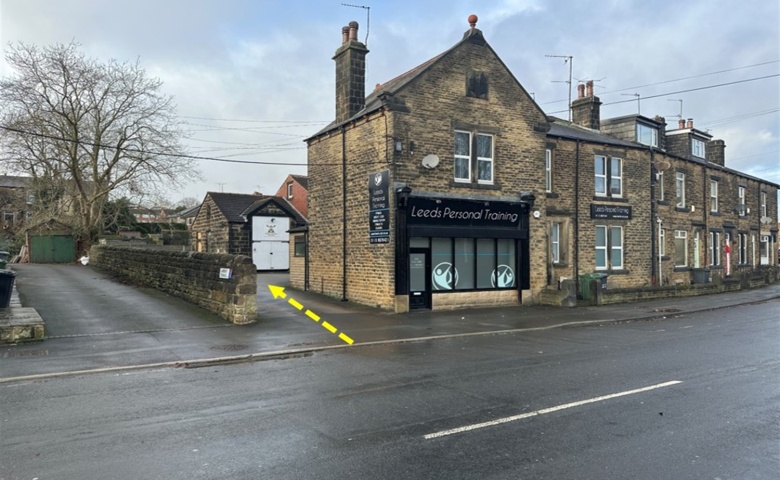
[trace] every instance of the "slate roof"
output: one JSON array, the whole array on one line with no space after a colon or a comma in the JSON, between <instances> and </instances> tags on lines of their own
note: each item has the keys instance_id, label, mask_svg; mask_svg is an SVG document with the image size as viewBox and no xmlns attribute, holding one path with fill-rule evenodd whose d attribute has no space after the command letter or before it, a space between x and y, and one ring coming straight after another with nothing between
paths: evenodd
<instances>
[{"instance_id":1,"label":"slate roof","mask_svg":"<svg viewBox=\"0 0 780 480\"><path fill-rule=\"evenodd\" d=\"M550 130L547 133L547 135L561 138L565 138L603 144L617 146L637 148L647 148L640 144L623 140L601 133L598 131L583 127L555 117L547 117L551 122Z\"/></svg>"},{"instance_id":2,"label":"slate roof","mask_svg":"<svg viewBox=\"0 0 780 480\"><path fill-rule=\"evenodd\" d=\"M183 218L196 217L201 206L200 204L195 206L194 206L181 211L177 214L178 217Z\"/></svg>"},{"instance_id":3,"label":"slate roof","mask_svg":"<svg viewBox=\"0 0 780 480\"><path fill-rule=\"evenodd\" d=\"M242 218L246 221L247 217L253 213L261 209L269 203L274 203L289 215L293 220L299 224L303 224L306 223L306 218L286 199L282 197L272 196L267 196L256 201L245 209L241 214Z\"/></svg>"},{"instance_id":4,"label":"slate roof","mask_svg":"<svg viewBox=\"0 0 780 480\"><path fill-rule=\"evenodd\" d=\"M290 176L305 189L308 190L308 177L304 175L295 175L291 174Z\"/></svg>"},{"instance_id":5,"label":"slate roof","mask_svg":"<svg viewBox=\"0 0 780 480\"><path fill-rule=\"evenodd\" d=\"M207 195L211 197L214 202L227 221L233 223L245 223L246 219L241 215L245 210L260 199L267 197L261 195L243 194L216 192L207 192Z\"/></svg>"},{"instance_id":6,"label":"slate roof","mask_svg":"<svg viewBox=\"0 0 780 480\"><path fill-rule=\"evenodd\" d=\"M8 175L0 175L0 187L11 188L24 188L28 186L28 183L31 179L31 177L16 176Z\"/></svg>"},{"instance_id":7,"label":"slate roof","mask_svg":"<svg viewBox=\"0 0 780 480\"><path fill-rule=\"evenodd\" d=\"M344 122L338 123L335 120L306 140L317 137L322 134L329 131L342 124L347 123L357 118L362 117L379 109L385 102L382 97L387 94L394 95L434 65L439 60L458 47L462 44L468 42L472 42L487 46L492 52L492 48L485 40L481 30L475 28L469 30L464 34L463 38L449 49L383 84L378 85L365 99L365 107L356 114ZM508 73L514 78L512 72L504 65ZM493 52L498 60L503 64L503 62L498 55ZM518 85L523 88L518 81Z\"/></svg>"}]
</instances>

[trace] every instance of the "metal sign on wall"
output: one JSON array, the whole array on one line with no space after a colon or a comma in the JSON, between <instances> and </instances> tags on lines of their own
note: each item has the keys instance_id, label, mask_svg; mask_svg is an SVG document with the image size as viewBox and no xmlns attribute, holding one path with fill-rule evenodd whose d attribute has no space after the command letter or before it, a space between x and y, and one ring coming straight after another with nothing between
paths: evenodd
<instances>
[{"instance_id":1,"label":"metal sign on wall","mask_svg":"<svg viewBox=\"0 0 780 480\"><path fill-rule=\"evenodd\" d=\"M386 170L369 175L368 183L369 195L369 242L373 244L385 243L389 243L390 233L389 204L389 171Z\"/></svg>"},{"instance_id":2,"label":"metal sign on wall","mask_svg":"<svg viewBox=\"0 0 780 480\"><path fill-rule=\"evenodd\" d=\"M632 206L603 205L591 204L591 219L610 219L631 220Z\"/></svg>"}]
</instances>

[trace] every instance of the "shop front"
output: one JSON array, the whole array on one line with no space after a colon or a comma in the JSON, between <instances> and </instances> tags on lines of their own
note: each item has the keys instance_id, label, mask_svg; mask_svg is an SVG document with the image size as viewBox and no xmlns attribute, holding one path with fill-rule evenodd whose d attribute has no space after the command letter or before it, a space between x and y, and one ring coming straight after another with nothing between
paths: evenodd
<instances>
[{"instance_id":1,"label":"shop front","mask_svg":"<svg viewBox=\"0 0 780 480\"><path fill-rule=\"evenodd\" d=\"M396 298L401 310L458 308L465 306L475 307L502 304L521 304L521 290L529 288L529 245L528 214L532 203L517 201L481 200L447 197L399 195L396 228Z\"/></svg>"}]
</instances>

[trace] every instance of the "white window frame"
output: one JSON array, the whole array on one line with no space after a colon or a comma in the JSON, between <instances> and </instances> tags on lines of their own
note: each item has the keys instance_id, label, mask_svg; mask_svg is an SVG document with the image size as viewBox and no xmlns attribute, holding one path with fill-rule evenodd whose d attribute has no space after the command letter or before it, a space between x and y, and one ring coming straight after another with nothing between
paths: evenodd
<instances>
[{"instance_id":1,"label":"white window frame","mask_svg":"<svg viewBox=\"0 0 780 480\"><path fill-rule=\"evenodd\" d=\"M659 253L662 257L666 255L665 248L665 229L661 228L659 231Z\"/></svg>"},{"instance_id":2,"label":"white window frame","mask_svg":"<svg viewBox=\"0 0 780 480\"><path fill-rule=\"evenodd\" d=\"M494 184L494 156L495 140L494 135L481 133L476 133L476 139L478 143L480 137L488 137L490 140L490 157L483 157L477 156L476 160L477 168L477 180L479 184ZM490 179L479 179L480 164L485 164L485 163L489 164ZM475 152L479 152L478 147Z\"/></svg>"},{"instance_id":3,"label":"white window frame","mask_svg":"<svg viewBox=\"0 0 780 480\"><path fill-rule=\"evenodd\" d=\"M607 160L607 156L595 155L594 160L594 182L595 195L600 196L607 196L609 189L609 185L607 167L608 167ZM598 183L598 179L603 179L603 190L601 191L599 190ZM599 163L602 168L603 174L599 174L597 166Z\"/></svg>"},{"instance_id":4,"label":"white window frame","mask_svg":"<svg viewBox=\"0 0 780 480\"><path fill-rule=\"evenodd\" d=\"M769 265L771 257L771 235L761 235L759 239L759 247L760 265ZM766 247L762 249L761 244L766 244ZM764 256L763 252L767 253Z\"/></svg>"},{"instance_id":5,"label":"white window frame","mask_svg":"<svg viewBox=\"0 0 780 480\"><path fill-rule=\"evenodd\" d=\"M468 131L460 130L455 130L455 137L458 134L464 134L468 135L468 155L459 154L455 153L454 156L453 174L455 182L464 183L471 183L471 175L472 165L471 161L472 151L472 133ZM467 160L467 177L457 177L457 160Z\"/></svg>"},{"instance_id":6,"label":"white window frame","mask_svg":"<svg viewBox=\"0 0 780 480\"><path fill-rule=\"evenodd\" d=\"M675 267L688 267L688 240L687 231L681 230L675 230ZM682 240L683 263L677 263L678 258L677 255L679 253L678 246L678 240Z\"/></svg>"},{"instance_id":7,"label":"white window frame","mask_svg":"<svg viewBox=\"0 0 780 480\"><path fill-rule=\"evenodd\" d=\"M609 194L611 197L622 198L623 194L623 188L622 173L623 171L622 158L613 157L610 159L609 182ZM613 192L612 184L617 180L619 188L617 193ZM616 160L618 166L619 174L615 174L615 164Z\"/></svg>"},{"instance_id":8,"label":"white window frame","mask_svg":"<svg viewBox=\"0 0 780 480\"><path fill-rule=\"evenodd\" d=\"M560 245L561 223L552 223L551 228L550 243L551 241L551 255L552 263L556 264L560 263Z\"/></svg>"},{"instance_id":9,"label":"white window frame","mask_svg":"<svg viewBox=\"0 0 780 480\"><path fill-rule=\"evenodd\" d=\"M658 147L658 129L642 123L636 123L636 141L639 143L655 147ZM650 137L648 142L645 137L649 135Z\"/></svg>"},{"instance_id":10,"label":"white window frame","mask_svg":"<svg viewBox=\"0 0 780 480\"><path fill-rule=\"evenodd\" d=\"M600 245L596 243L597 234L594 238L595 251L604 251L604 257L607 265L599 265L595 262L595 270L620 270L624 268L624 237L623 226L595 225L595 231L604 231L605 245ZM616 245L612 240L612 235L613 231L620 231L620 244ZM595 255L596 260L599 255Z\"/></svg>"},{"instance_id":11,"label":"white window frame","mask_svg":"<svg viewBox=\"0 0 780 480\"><path fill-rule=\"evenodd\" d=\"M665 194L664 185L664 173L665 172L662 171L658 172L657 180L658 190L658 196L657 200L662 201L664 201Z\"/></svg>"},{"instance_id":12,"label":"white window frame","mask_svg":"<svg viewBox=\"0 0 780 480\"><path fill-rule=\"evenodd\" d=\"M594 155L594 190L596 196L622 198L623 194L623 185L622 176L623 169L622 158L616 157L609 157L601 155ZM603 180L604 189L599 191L598 182L599 179ZM616 182L618 187L616 192L613 192L613 182ZM597 173L599 165L603 171L603 174Z\"/></svg>"},{"instance_id":13,"label":"white window frame","mask_svg":"<svg viewBox=\"0 0 780 480\"><path fill-rule=\"evenodd\" d=\"M761 212L761 217L766 217L767 215L767 193L762 191L760 196L761 200L760 208Z\"/></svg>"},{"instance_id":14,"label":"white window frame","mask_svg":"<svg viewBox=\"0 0 780 480\"><path fill-rule=\"evenodd\" d=\"M294 186L292 182L291 182L287 184L287 197L288 199L293 198L293 194Z\"/></svg>"},{"instance_id":15,"label":"white window frame","mask_svg":"<svg viewBox=\"0 0 780 480\"><path fill-rule=\"evenodd\" d=\"M544 190L548 193L552 193L552 153L551 149L546 149L545 154L545 183L546 189Z\"/></svg>"},{"instance_id":16,"label":"white window frame","mask_svg":"<svg viewBox=\"0 0 780 480\"><path fill-rule=\"evenodd\" d=\"M720 232L709 232L709 256L710 266L718 266L722 265L721 257L720 238Z\"/></svg>"},{"instance_id":17,"label":"white window frame","mask_svg":"<svg viewBox=\"0 0 780 480\"><path fill-rule=\"evenodd\" d=\"M746 187L742 186L738 186L738 213L741 217L747 215L746 204Z\"/></svg>"},{"instance_id":18,"label":"white window frame","mask_svg":"<svg viewBox=\"0 0 780 480\"><path fill-rule=\"evenodd\" d=\"M696 157L701 158L706 158L706 146L705 142L700 139L696 138L691 138L691 154Z\"/></svg>"},{"instance_id":19,"label":"white window frame","mask_svg":"<svg viewBox=\"0 0 780 480\"><path fill-rule=\"evenodd\" d=\"M701 262L701 245L700 232L696 231L694 235L693 254L694 252L693 263L693 268L700 268Z\"/></svg>"},{"instance_id":20,"label":"white window frame","mask_svg":"<svg viewBox=\"0 0 780 480\"><path fill-rule=\"evenodd\" d=\"M718 181L710 179L710 211L714 213L719 211L718 208Z\"/></svg>"},{"instance_id":21,"label":"white window frame","mask_svg":"<svg viewBox=\"0 0 780 480\"><path fill-rule=\"evenodd\" d=\"M756 265L757 251L756 238L756 234L752 232L751 237L751 263L754 267Z\"/></svg>"},{"instance_id":22,"label":"white window frame","mask_svg":"<svg viewBox=\"0 0 780 480\"><path fill-rule=\"evenodd\" d=\"M738 233L738 263L742 265L746 265L748 260L748 256L747 249L748 249L747 242L747 233Z\"/></svg>"},{"instance_id":23,"label":"white window frame","mask_svg":"<svg viewBox=\"0 0 780 480\"><path fill-rule=\"evenodd\" d=\"M675 193L676 191L675 199L677 208L686 208L686 203L685 180L686 174L682 172L676 172L675 181Z\"/></svg>"}]
</instances>

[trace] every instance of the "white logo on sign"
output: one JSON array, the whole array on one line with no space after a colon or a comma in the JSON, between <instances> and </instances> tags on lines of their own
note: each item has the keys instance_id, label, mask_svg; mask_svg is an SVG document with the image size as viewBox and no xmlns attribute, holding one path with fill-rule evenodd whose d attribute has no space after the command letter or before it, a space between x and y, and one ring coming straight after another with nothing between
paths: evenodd
<instances>
[{"instance_id":1,"label":"white logo on sign","mask_svg":"<svg viewBox=\"0 0 780 480\"><path fill-rule=\"evenodd\" d=\"M432 280L434 289L439 290L452 290L458 282L458 273L456 268L454 268L452 264L447 262L442 262L435 266L432 273Z\"/></svg>"},{"instance_id":2,"label":"white logo on sign","mask_svg":"<svg viewBox=\"0 0 780 480\"><path fill-rule=\"evenodd\" d=\"M493 272L491 276L491 283L494 288L508 288L514 286L514 273L511 267L502 264L497 267Z\"/></svg>"},{"instance_id":3,"label":"white logo on sign","mask_svg":"<svg viewBox=\"0 0 780 480\"><path fill-rule=\"evenodd\" d=\"M382 177L381 173L377 173L374 178L374 182L376 186L378 186L380 185L382 181Z\"/></svg>"},{"instance_id":4,"label":"white logo on sign","mask_svg":"<svg viewBox=\"0 0 780 480\"><path fill-rule=\"evenodd\" d=\"M276 225L274 224L266 224L267 229L266 236L272 237L277 235L275 231Z\"/></svg>"}]
</instances>

